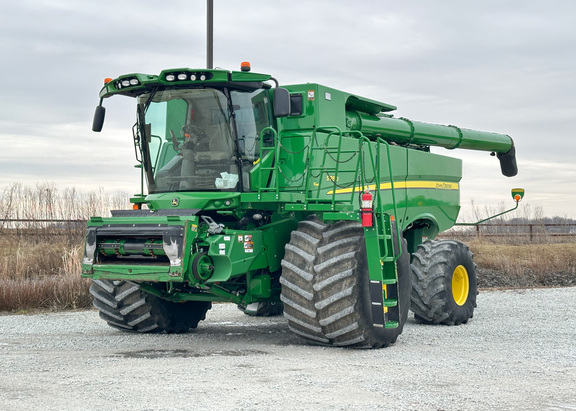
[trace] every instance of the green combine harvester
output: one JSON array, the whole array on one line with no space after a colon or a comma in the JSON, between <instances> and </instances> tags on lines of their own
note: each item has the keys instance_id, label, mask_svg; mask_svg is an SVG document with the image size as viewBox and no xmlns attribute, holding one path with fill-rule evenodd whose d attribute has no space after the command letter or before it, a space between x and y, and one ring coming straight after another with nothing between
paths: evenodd
<instances>
[{"instance_id":1,"label":"green combine harvester","mask_svg":"<svg viewBox=\"0 0 576 411\"><path fill-rule=\"evenodd\" d=\"M285 315L290 329L310 343L336 346L378 348L394 343L403 328L410 306L417 320L425 323L460 324L469 321L476 305L477 281L472 255L467 246L457 241L433 241L437 234L452 227L458 218L462 160L430 153L430 146L479 150L495 153L505 177L517 175L514 141L506 135L424 123L391 116L394 106L312 83L281 86L270 75L253 73L244 62L241 71L181 68L162 71L159 75L131 74L106 80L94 118L93 131L101 131L104 119L103 99L117 95L136 98L138 119L132 131L138 163L142 173L142 192L131 199L133 210L111 210L112 217L89 218L81 276L93 279L90 291L101 317L111 326L125 331L181 333L197 326L214 302L231 302L250 315Z\"/></svg>"}]
</instances>

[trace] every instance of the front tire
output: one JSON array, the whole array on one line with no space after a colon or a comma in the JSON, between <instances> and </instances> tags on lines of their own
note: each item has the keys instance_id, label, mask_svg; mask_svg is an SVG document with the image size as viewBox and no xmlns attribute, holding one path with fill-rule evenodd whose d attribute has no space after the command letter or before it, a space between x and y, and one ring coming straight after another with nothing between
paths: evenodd
<instances>
[{"instance_id":1,"label":"front tire","mask_svg":"<svg viewBox=\"0 0 576 411\"><path fill-rule=\"evenodd\" d=\"M432 324L459 325L466 322L472 317L476 305L477 287L476 266L473 260L473 255L467 246L459 241L451 240L427 241L420 245L412 257L413 282L411 300L411 309L414 313L415 319L423 323Z\"/></svg>"},{"instance_id":2,"label":"front tire","mask_svg":"<svg viewBox=\"0 0 576 411\"><path fill-rule=\"evenodd\" d=\"M200 302L192 301L181 303L176 303L159 298L143 291L137 283L124 281L98 280L93 280L90 289L90 293L93 297L93 306L99 310L100 317L112 327L125 331L144 333L185 333L191 328L196 328L199 322L205 319L206 313L211 307L211 302Z\"/></svg>"},{"instance_id":3,"label":"front tire","mask_svg":"<svg viewBox=\"0 0 576 411\"><path fill-rule=\"evenodd\" d=\"M282 289L281 299L284 303L284 314L292 331L310 342L326 345L365 348L380 348L394 343L402 330L408 314L410 293L410 271L409 256L403 239L402 255L397 261L400 320L397 328L387 329L372 326L371 306L364 230L357 221L341 221L327 225L316 218L299 222L297 230L293 231L282 262L283 272L281 279Z\"/></svg>"}]
</instances>

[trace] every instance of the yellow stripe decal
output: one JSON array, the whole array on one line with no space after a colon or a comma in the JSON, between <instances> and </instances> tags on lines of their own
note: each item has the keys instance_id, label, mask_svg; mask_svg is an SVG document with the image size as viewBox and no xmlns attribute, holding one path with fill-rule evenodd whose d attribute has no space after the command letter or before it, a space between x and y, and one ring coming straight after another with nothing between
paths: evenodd
<instances>
[{"instance_id":1,"label":"yellow stripe decal","mask_svg":"<svg viewBox=\"0 0 576 411\"><path fill-rule=\"evenodd\" d=\"M459 190L459 183L440 181L413 181L395 182L393 186L397 189L426 189L449 190ZM327 192L327 195L352 193L354 191L360 192L360 187L349 187L351 188L340 189ZM392 187L391 183L381 183L379 187L380 190L390 190ZM368 186L368 190L374 191L377 187L373 184Z\"/></svg>"}]
</instances>

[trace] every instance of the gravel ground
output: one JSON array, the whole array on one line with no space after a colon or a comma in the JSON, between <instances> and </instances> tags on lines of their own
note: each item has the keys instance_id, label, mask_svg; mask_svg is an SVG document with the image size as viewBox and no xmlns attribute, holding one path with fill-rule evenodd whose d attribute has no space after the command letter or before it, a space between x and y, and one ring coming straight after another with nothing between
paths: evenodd
<instances>
[{"instance_id":1,"label":"gravel ground","mask_svg":"<svg viewBox=\"0 0 576 411\"><path fill-rule=\"evenodd\" d=\"M217 304L197 330L183 335L142 335L119 332L107 326L94 311L18 316L0 316L0 409L5 410L173 410L198 409L265 410L269 409L314 410L576 410L576 287L516 291L484 291L479 296L475 318L466 325L452 327L419 325L410 317L403 333L395 345L382 350L356 350L308 346L290 333L284 318L254 318L245 316L232 305Z\"/></svg>"}]
</instances>

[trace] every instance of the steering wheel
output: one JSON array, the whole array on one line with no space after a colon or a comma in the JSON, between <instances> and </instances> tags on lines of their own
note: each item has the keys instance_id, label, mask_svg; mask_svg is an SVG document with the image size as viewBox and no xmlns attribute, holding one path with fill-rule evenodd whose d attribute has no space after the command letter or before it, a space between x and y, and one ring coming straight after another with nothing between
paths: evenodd
<instances>
[{"instance_id":1,"label":"steering wheel","mask_svg":"<svg viewBox=\"0 0 576 411\"><path fill-rule=\"evenodd\" d=\"M200 139L206 138L207 136L203 129L201 127L189 124L183 126L181 131L185 138L188 139L194 137L195 137L195 140Z\"/></svg>"},{"instance_id":2,"label":"steering wheel","mask_svg":"<svg viewBox=\"0 0 576 411\"><path fill-rule=\"evenodd\" d=\"M200 140L207 138L207 135L201 127L189 124L182 126L181 134L184 138L183 144L180 143L174 131L170 129L171 138L174 151L179 151L185 148L192 149L198 144Z\"/></svg>"}]
</instances>

